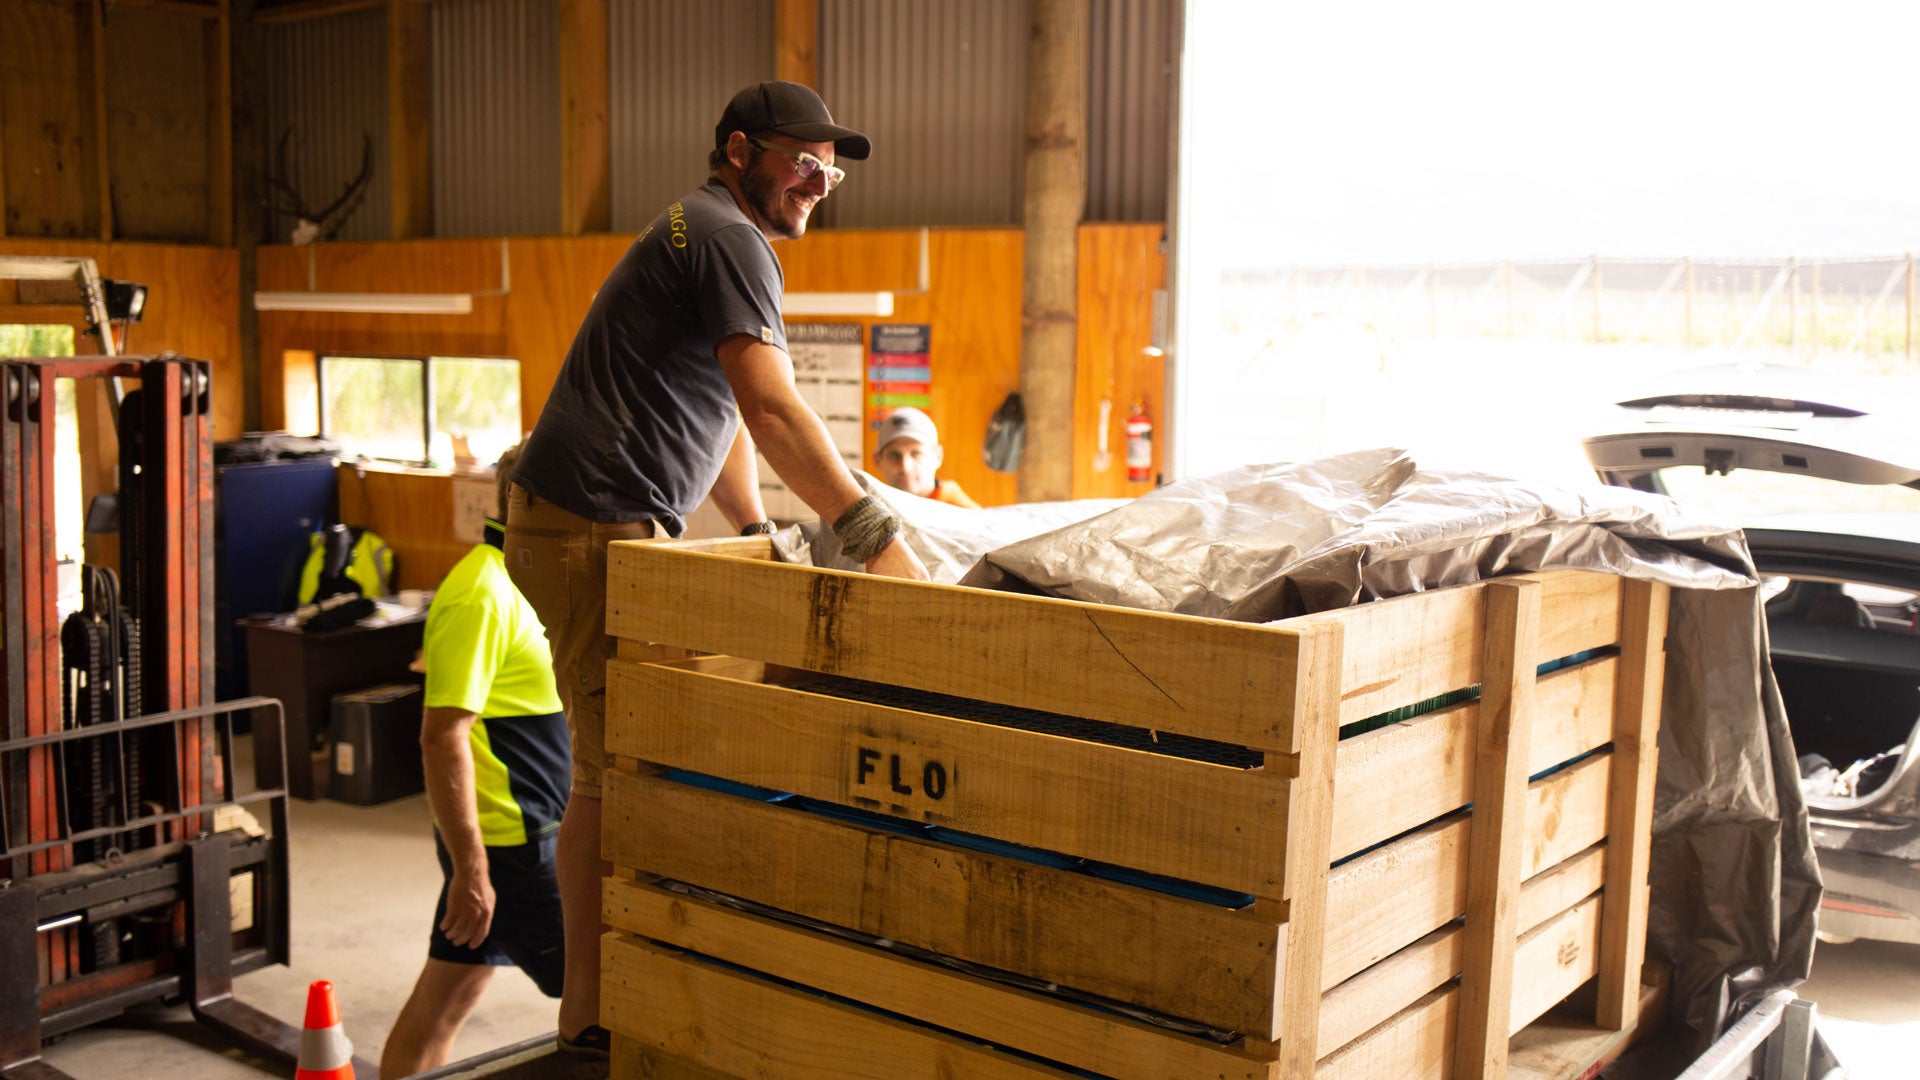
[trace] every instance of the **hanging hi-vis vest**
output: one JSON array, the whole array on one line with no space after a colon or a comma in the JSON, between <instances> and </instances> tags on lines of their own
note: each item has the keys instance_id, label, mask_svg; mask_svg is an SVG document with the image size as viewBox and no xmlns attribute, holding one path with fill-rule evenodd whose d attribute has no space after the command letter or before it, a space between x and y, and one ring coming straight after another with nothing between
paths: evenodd
<instances>
[{"instance_id":1,"label":"hanging hi-vis vest","mask_svg":"<svg viewBox=\"0 0 1920 1080\"><path fill-rule=\"evenodd\" d=\"M391 595L394 557L390 549L378 535L364 528L335 525L312 534L310 554L302 570L297 601L304 604L342 592L358 592L369 599Z\"/></svg>"}]
</instances>

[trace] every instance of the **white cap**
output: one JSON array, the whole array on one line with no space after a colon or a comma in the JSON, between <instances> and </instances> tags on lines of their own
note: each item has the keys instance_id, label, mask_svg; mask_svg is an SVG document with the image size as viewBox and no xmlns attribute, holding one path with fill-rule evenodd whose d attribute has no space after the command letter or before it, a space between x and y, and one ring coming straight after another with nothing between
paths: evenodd
<instances>
[{"instance_id":1,"label":"white cap","mask_svg":"<svg viewBox=\"0 0 1920 1080\"><path fill-rule=\"evenodd\" d=\"M919 409L911 407L902 407L896 409L880 422L876 442L876 456L895 439L909 437L929 446L938 445L938 436L936 427L928 415Z\"/></svg>"}]
</instances>

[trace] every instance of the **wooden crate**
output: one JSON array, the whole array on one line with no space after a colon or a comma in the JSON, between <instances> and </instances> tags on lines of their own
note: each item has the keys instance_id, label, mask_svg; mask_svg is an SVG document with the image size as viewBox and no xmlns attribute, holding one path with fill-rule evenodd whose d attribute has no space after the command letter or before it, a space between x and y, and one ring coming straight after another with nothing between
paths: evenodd
<instances>
[{"instance_id":1,"label":"wooden crate","mask_svg":"<svg viewBox=\"0 0 1920 1080\"><path fill-rule=\"evenodd\" d=\"M605 851L618 870L605 888L602 1011L629 1061L672 1061L685 1077L1499 1077L1507 1074L1511 1037L1596 976L1595 1045L1617 1046L1641 1010L1648 845L1667 597L1663 587L1577 570L1508 577L1259 626L776 564L766 539L616 543L610 556L609 628L623 643L609 670ZM1472 687L1478 696L1341 740L1342 727ZM773 802L689 783L675 769L798 796ZM1126 1008L1100 1008L982 976L1006 972ZM1226 1042L1138 1019L1141 1010L1233 1034ZM673 891L680 882L745 904Z\"/></svg>"}]
</instances>

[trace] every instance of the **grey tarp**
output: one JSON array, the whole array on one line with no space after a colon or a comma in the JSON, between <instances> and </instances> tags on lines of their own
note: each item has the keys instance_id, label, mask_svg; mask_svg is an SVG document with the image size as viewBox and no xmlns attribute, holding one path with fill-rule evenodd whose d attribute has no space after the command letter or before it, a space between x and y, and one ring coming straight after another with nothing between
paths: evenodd
<instances>
[{"instance_id":1,"label":"grey tarp","mask_svg":"<svg viewBox=\"0 0 1920 1080\"><path fill-rule=\"evenodd\" d=\"M1652 866L1649 954L1675 965L1674 1008L1694 1029L1710 1036L1740 1007L1770 989L1794 985L1808 974L1820 890L1791 738L1770 668L1754 570L1742 535L1735 529L1690 521L1666 498L1618 488L1561 489L1475 473L1423 468L1400 450L1373 450L1289 465L1250 466L1174 484L1126 503L1063 503L968 512L873 486L906 518L906 536L938 581L1016 590L1143 609L1260 622L1505 574L1555 568L1596 569L1673 585ZM814 524L779 538L787 558L846 567L831 534Z\"/></svg>"}]
</instances>

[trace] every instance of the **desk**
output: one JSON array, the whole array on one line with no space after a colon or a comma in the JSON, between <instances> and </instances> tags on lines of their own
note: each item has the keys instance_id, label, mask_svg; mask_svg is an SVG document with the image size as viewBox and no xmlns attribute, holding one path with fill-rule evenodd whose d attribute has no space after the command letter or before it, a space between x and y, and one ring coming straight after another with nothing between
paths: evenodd
<instances>
[{"instance_id":1,"label":"desk","mask_svg":"<svg viewBox=\"0 0 1920 1080\"><path fill-rule=\"evenodd\" d=\"M363 689L380 684L422 681L408 666L423 643L425 609L410 618L374 627L354 626L315 634L265 621L241 620L247 639L250 688L253 694L278 698L285 706L285 734L289 775L284 779L290 795L308 800L325 796L329 787L328 735L331 699L335 694ZM270 738L256 747L263 786L271 783L265 775L279 759L279 749Z\"/></svg>"}]
</instances>

